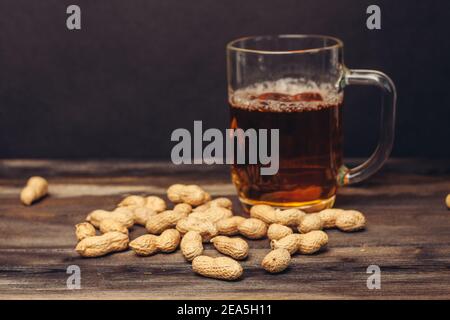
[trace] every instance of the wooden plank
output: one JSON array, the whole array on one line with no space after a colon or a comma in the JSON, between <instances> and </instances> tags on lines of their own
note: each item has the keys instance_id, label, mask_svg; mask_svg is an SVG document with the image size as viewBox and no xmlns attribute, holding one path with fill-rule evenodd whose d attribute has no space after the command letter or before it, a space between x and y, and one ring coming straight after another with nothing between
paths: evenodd
<instances>
[{"instance_id":1,"label":"wooden plank","mask_svg":"<svg viewBox=\"0 0 450 320\"><path fill-rule=\"evenodd\" d=\"M81 259L73 250L76 243L73 231L74 224L83 220L89 211L99 208L112 209L123 196L131 193L163 195L166 187L174 182L197 182L215 195L233 196L235 213L245 215L234 195L227 168L198 166L178 167L162 163L127 161L96 161L2 160L0 164L0 299L40 298L83 299L95 298L126 299L140 298L147 299L235 299L240 298L261 299L323 299L332 298L351 299L450 298L450 213L444 205L444 197L450 190L450 170L448 161L427 161L393 160L382 172L361 185L344 188L339 193L337 207L355 208L365 212L369 225L366 231L349 234L333 230L329 231L330 243L327 251L311 256L295 256L291 267L284 273L270 276L258 265L269 249L268 240L250 241L251 255L243 264L246 273L242 281L226 282L203 278L194 274L179 252L142 258L134 256L130 251L93 259ZM50 178L51 196L31 207L23 207L18 201L18 193L26 177L32 174L42 174ZM381 290L368 290L366 284L367 276L366 269L371 264L380 265L382 286ZM82 290L68 290L66 268L74 264L80 266L82 274ZM145 232L143 228L137 226L131 233L132 239ZM206 254L219 255L208 243Z\"/></svg>"}]
</instances>

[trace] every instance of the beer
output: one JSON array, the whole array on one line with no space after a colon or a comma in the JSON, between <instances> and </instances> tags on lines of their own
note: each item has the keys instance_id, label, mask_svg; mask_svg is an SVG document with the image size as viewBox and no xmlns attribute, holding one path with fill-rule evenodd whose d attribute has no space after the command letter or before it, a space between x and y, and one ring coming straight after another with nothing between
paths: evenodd
<instances>
[{"instance_id":1,"label":"beer","mask_svg":"<svg viewBox=\"0 0 450 320\"><path fill-rule=\"evenodd\" d=\"M264 82L230 93L229 98L232 129L279 129L279 172L274 175L260 175L260 164L232 164L232 179L237 188L240 199L246 205L265 204L284 207L306 207L321 203L332 205L336 191L338 171L342 165L342 95L330 86L317 86L310 83L306 84L293 79L284 79L274 82Z\"/></svg>"},{"instance_id":2,"label":"beer","mask_svg":"<svg viewBox=\"0 0 450 320\"><path fill-rule=\"evenodd\" d=\"M233 139L233 146L227 146L227 160L231 160L231 147L237 149L237 161L226 161L233 164L232 177L241 201L246 207L256 204L267 204L279 207L299 207L303 210L312 212L333 206L338 187L363 181L379 170L388 157L393 145L396 102L396 87L388 76L379 71L348 69L344 63L343 42L337 38L319 35L283 34L242 37L227 43L227 73L228 95L231 118L231 127L238 130L229 130L229 137ZM350 169L342 164L342 112L343 90L350 85L366 85L377 86L383 93L380 133L378 145L370 158L356 167ZM252 157L247 162L243 161L243 153ZM271 134L270 143L266 146L268 130ZM258 139L258 144L251 142Z\"/></svg>"}]
</instances>

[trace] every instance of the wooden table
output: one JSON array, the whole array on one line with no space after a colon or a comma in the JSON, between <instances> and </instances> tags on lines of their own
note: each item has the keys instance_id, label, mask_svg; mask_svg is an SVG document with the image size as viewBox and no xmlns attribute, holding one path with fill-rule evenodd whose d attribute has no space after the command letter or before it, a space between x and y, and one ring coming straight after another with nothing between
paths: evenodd
<instances>
[{"instance_id":1,"label":"wooden table","mask_svg":"<svg viewBox=\"0 0 450 320\"><path fill-rule=\"evenodd\" d=\"M229 196L235 199L235 213L244 214L236 201L234 187L230 184L228 167L190 166L177 167L169 164L133 161L80 161L2 160L0 164L0 299L43 298L83 299L88 298L137 299L235 299L239 298L262 299L307 299L450 298L450 211L445 207L444 200L450 189L450 161L410 160L391 160L380 173L362 184L341 189L335 206L361 210L367 215L368 227L366 231L350 234L332 230L328 232L330 240L328 250L319 254L310 256L294 255L291 267L280 275L268 275L260 266L261 259L269 251L268 240L250 241L251 255L243 264L246 273L241 281L227 282L204 278L194 274L179 251L173 254L159 254L149 257L137 257L130 251L92 259L80 258L75 251L74 225L84 219L88 212L97 208L112 209L127 194L147 194L164 195L166 187L174 182L200 184L214 196ZM29 175L42 175L49 179L51 196L30 207L19 204L18 193ZM366 283L369 276L366 272L369 265L378 265L381 269L381 290L369 290ZM66 285L69 265L78 265L81 270L81 290L69 290ZM144 233L144 228L135 228L131 233L131 239ZM208 245L205 254L217 256L217 252Z\"/></svg>"}]
</instances>

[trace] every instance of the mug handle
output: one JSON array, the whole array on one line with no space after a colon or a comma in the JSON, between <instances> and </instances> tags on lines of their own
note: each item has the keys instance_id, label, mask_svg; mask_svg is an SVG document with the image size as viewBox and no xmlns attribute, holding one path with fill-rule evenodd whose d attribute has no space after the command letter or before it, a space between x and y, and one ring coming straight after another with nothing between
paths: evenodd
<instances>
[{"instance_id":1,"label":"mug handle","mask_svg":"<svg viewBox=\"0 0 450 320\"><path fill-rule=\"evenodd\" d=\"M392 149L394 138L395 124L396 102L397 95L395 86L392 80L385 74L379 71L371 70L344 69L341 85L343 88L347 85L370 85L377 86L382 90L383 94L381 109L381 119L379 141L375 150L368 160L356 167L349 169L345 165L339 170L338 179L338 184L342 186L359 182L364 180L379 170L387 159Z\"/></svg>"}]
</instances>

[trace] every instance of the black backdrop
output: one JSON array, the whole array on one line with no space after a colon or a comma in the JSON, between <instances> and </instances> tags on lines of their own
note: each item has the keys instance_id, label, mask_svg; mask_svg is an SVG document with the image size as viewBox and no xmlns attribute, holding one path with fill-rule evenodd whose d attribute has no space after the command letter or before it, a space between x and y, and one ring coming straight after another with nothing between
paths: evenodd
<instances>
[{"instance_id":1,"label":"black backdrop","mask_svg":"<svg viewBox=\"0 0 450 320\"><path fill-rule=\"evenodd\" d=\"M0 158L21 157L84 157L169 158L171 149L170 134L176 127L192 128L194 120L204 120L204 127L226 128L228 116L226 102L225 45L229 40L246 35L286 33L313 33L334 35L345 41L345 63L350 67L379 69L390 75L396 84L399 93L395 156L450 156L449 140L450 136L450 34L448 24L450 20L450 2L443 0L428 1L392 0L387 1L343 0L214 0L69 0L0 0ZM354 87L346 89L345 114L345 149L348 156L367 156L376 145L380 95L376 89ZM365 27L366 9L369 4L378 4L382 11L382 30L370 31ZM82 11L82 31L68 31L65 25L68 4L78 4Z\"/></svg>"}]
</instances>

